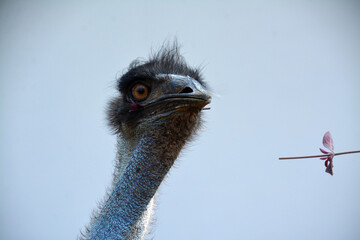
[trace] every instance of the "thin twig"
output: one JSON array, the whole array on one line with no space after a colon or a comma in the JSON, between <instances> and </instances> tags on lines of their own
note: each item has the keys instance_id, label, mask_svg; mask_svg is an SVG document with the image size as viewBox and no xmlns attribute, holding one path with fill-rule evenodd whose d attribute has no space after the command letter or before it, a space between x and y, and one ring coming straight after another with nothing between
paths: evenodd
<instances>
[{"instance_id":1,"label":"thin twig","mask_svg":"<svg viewBox=\"0 0 360 240\"><path fill-rule=\"evenodd\" d=\"M283 160L298 159L312 158L316 158L330 156L333 154L329 153L331 154L314 155L310 156L306 156L290 157L285 157L279 158L279 160ZM345 152L335 153L333 155L335 156L340 155L356 153L360 153L360 151L349 151Z\"/></svg>"},{"instance_id":2,"label":"thin twig","mask_svg":"<svg viewBox=\"0 0 360 240\"><path fill-rule=\"evenodd\" d=\"M337 155L351 154L354 153L360 153L360 151L349 151L345 152L342 152L333 154L336 156Z\"/></svg>"}]
</instances>

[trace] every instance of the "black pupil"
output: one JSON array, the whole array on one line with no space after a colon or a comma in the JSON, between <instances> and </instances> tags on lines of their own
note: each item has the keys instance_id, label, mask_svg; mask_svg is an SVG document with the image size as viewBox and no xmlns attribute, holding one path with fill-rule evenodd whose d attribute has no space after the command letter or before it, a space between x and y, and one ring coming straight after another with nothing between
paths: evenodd
<instances>
[{"instance_id":1,"label":"black pupil","mask_svg":"<svg viewBox=\"0 0 360 240\"><path fill-rule=\"evenodd\" d=\"M141 86L137 88L137 92L142 95L143 94L145 93L145 88L142 86Z\"/></svg>"}]
</instances>

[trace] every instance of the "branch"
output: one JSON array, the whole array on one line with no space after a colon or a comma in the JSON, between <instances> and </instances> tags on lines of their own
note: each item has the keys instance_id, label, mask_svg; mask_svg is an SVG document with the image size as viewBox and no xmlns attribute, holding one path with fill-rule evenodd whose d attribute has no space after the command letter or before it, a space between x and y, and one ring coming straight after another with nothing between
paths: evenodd
<instances>
[{"instance_id":1,"label":"branch","mask_svg":"<svg viewBox=\"0 0 360 240\"><path fill-rule=\"evenodd\" d=\"M308 156L289 157L283 157L278 159L281 160L286 160L297 159L314 158L324 157L334 155L334 156L341 155L357 153L360 153L360 151L346 151L348 152L343 152L331 154L314 155Z\"/></svg>"}]
</instances>

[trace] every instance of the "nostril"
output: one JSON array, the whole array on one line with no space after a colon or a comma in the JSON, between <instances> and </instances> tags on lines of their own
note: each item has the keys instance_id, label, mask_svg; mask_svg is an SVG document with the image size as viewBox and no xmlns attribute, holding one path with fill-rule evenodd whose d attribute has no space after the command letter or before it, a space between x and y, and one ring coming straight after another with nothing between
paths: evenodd
<instances>
[{"instance_id":1,"label":"nostril","mask_svg":"<svg viewBox=\"0 0 360 240\"><path fill-rule=\"evenodd\" d=\"M189 87L185 87L180 93L192 93L193 91L193 89Z\"/></svg>"}]
</instances>

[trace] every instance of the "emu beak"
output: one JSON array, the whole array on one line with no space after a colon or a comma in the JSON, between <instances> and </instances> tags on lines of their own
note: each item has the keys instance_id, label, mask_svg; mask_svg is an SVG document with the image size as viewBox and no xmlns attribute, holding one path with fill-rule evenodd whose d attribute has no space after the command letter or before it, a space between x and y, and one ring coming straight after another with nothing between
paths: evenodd
<instances>
[{"instance_id":1,"label":"emu beak","mask_svg":"<svg viewBox=\"0 0 360 240\"><path fill-rule=\"evenodd\" d=\"M188 76L184 76L172 74L160 74L156 76L166 79L163 84L163 89L166 89L166 93L164 97L169 98L177 98L193 100L197 100L203 103L203 107L211 102L211 96L204 86L196 80Z\"/></svg>"}]
</instances>

